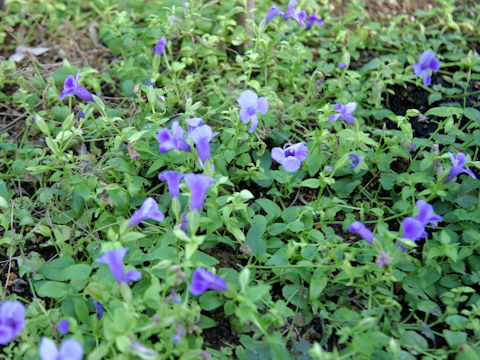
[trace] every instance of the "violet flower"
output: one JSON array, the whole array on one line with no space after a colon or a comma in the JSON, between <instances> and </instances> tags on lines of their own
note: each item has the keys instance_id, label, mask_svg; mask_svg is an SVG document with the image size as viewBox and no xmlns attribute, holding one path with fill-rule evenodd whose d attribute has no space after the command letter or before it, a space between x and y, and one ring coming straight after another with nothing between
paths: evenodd
<instances>
[{"instance_id":1,"label":"violet flower","mask_svg":"<svg viewBox=\"0 0 480 360\"><path fill-rule=\"evenodd\" d=\"M351 232L355 233L359 235L365 240L369 243L372 244L374 237L373 233L362 223L358 221L353 222L348 228L348 231Z\"/></svg>"},{"instance_id":2,"label":"violet flower","mask_svg":"<svg viewBox=\"0 0 480 360\"><path fill-rule=\"evenodd\" d=\"M81 360L83 357L84 351L82 346L77 340L73 339L65 339L62 343L59 350L57 348L53 340L43 337L39 345L39 350L40 356L42 360Z\"/></svg>"},{"instance_id":3,"label":"violet flower","mask_svg":"<svg viewBox=\"0 0 480 360\"><path fill-rule=\"evenodd\" d=\"M340 69L344 69L346 67L346 63L344 62L340 62L338 65L338 66Z\"/></svg>"},{"instance_id":4,"label":"violet flower","mask_svg":"<svg viewBox=\"0 0 480 360\"><path fill-rule=\"evenodd\" d=\"M188 125L187 132L187 136L190 137L191 132L198 127L205 124L205 121L201 118L195 117L193 118L189 118L185 119L185 120Z\"/></svg>"},{"instance_id":5,"label":"violet flower","mask_svg":"<svg viewBox=\"0 0 480 360\"><path fill-rule=\"evenodd\" d=\"M476 179L476 177L474 173L470 170L463 168L465 164L466 159L464 154L460 152L455 156L450 152L448 153L452 163L452 166L449 172L449 176L444 182L444 183L448 183L449 182L459 175L463 173L467 174L473 178Z\"/></svg>"},{"instance_id":6,"label":"violet flower","mask_svg":"<svg viewBox=\"0 0 480 360\"><path fill-rule=\"evenodd\" d=\"M93 96L87 89L83 87L78 84L80 73L81 72L77 72L76 76L71 75L67 77L64 83L64 90L60 93L59 100L61 101L68 95L75 95L80 98L87 101L93 101Z\"/></svg>"},{"instance_id":7,"label":"violet flower","mask_svg":"<svg viewBox=\"0 0 480 360\"><path fill-rule=\"evenodd\" d=\"M144 202L140 208L135 211L131 217L129 222L129 226L134 226L147 219L151 219L160 222L164 220L164 214L159 210L157 202L152 198L148 197Z\"/></svg>"},{"instance_id":8,"label":"violet flower","mask_svg":"<svg viewBox=\"0 0 480 360\"><path fill-rule=\"evenodd\" d=\"M217 133L213 133L211 127L207 125L203 125L194 129L189 136L189 137L195 144L202 166L205 162L211 158L209 143L210 141Z\"/></svg>"},{"instance_id":9,"label":"violet flower","mask_svg":"<svg viewBox=\"0 0 480 360\"><path fill-rule=\"evenodd\" d=\"M17 301L6 301L0 305L0 345L5 345L13 339L20 333L23 328L25 324L25 306L21 302Z\"/></svg>"},{"instance_id":10,"label":"violet flower","mask_svg":"<svg viewBox=\"0 0 480 360\"><path fill-rule=\"evenodd\" d=\"M276 147L271 150L271 157L280 164L282 165L284 170L288 172L294 172L298 170L301 166L301 162L305 160L308 154L308 149L305 143L302 142L292 145L282 148Z\"/></svg>"},{"instance_id":11,"label":"violet flower","mask_svg":"<svg viewBox=\"0 0 480 360\"><path fill-rule=\"evenodd\" d=\"M194 174L185 174L183 178L185 182L191 190L190 200L189 205L190 209L195 210L201 211L203 204L205 200L206 192L212 183L216 182L214 178L208 177L201 174Z\"/></svg>"},{"instance_id":12,"label":"violet flower","mask_svg":"<svg viewBox=\"0 0 480 360\"><path fill-rule=\"evenodd\" d=\"M418 200L416 203L419 213L415 218L415 219L419 221L425 226L430 223L434 230L436 226L435 222L438 222L443 220L442 216L436 215L434 214L434 210L432 205L428 204L426 201L422 200Z\"/></svg>"},{"instance_id":13,"label":"violet flower","mask_svg":"<svg viewBox=\"0 0 480 360\"><path fill-rule=\"evenodd\" d=\"M377 267L379 268L384 267L388 267L392 260L391 256L387 252L381 251L379 255L376 259Z\"/></svg>"},{"instance_id":14,"label":"violet flower","mask_svg":"<svg viewBox=\"0 0 480 360\"><path fill-rule=\"evenodd\" d=\"M174 322L174 323L176 326L176 331L172 339L172 341L175 345L176 344L180 343L181 339L185 337L186 333L185 327L181 324L178 322Z\"/></svg>"},{"instance_id":15,"label":"violet flower","mask_svg":"<svg viewBox=\"0 0 480 360\"><path fill-rule=\"evenodd\" d=\"M69 324L67 320L65 319L63 319L59 321L57 325L57 330L64 335L66 335L68 332L69 328Z\"/></svg>"},{"instance_id":16,"label":"violet flower","mask_svg":"<svg viewBox=\"0 0 480 360\"><path fill-rule=\"evenodd\" d=\"M182 179L183 175L184 174L181 174L176 171L166 171L158 175L159 180L166 182L167 182L167 184L171 199L175 197L179 198L179 190L180 180Z\"/></svg>"},{"instance_id":17,"label":"violet flower","mask_svg":"<svg viewBox=\"0 0 480 360\"><path fill-rule=\"evenodd\" d=\"M354 153L350 153L352 154L349 154L350 159L352 160L352 164L350 164L350 168L353 169L355 169L360 163L363 159L361 156Z\"/></svg>"},{"instance_id":18,"label":"violet flower","mask_svg":"<svg viewBox=\"0 0 480 360\"><path fill-rule=\"evenodd\" d=\"M314 14L311 14L307 19L307 23L306 30L310 30L313 26L316 23L320 25L323 25L323 20L319 18Z\"/></svg>"},{"instance_id":19,"label":"violet flower","mask_svg":"<svg viewBox=\"0 0 480 360\"><path fill-rule=\"evenodd\" d=\"M155 48L155 54L157 54L161 56L163 55L167 40L164 35L158 42Z\"/></svg>"},{"instance_id":20,"label":"violet flower","mask_svg":"<svg viewBox=\"0 0 480 360\"><path fill-rule=\"evenodd\" d=\"M129 283L133 281L137 281L141 279L141 273L135 270L129 270L126 274L124 270L123 259L128 249L129 248L118 248L120 249L109 250L101 257L96 260L97 261L108 265L110 269L113 276L119 285L122 282Z\"/></svg>"},{"instance_id":21,"label":"violet flower","mask_svg":"<svg viewBox=\"0 0 480 360\"><path fill-rule=\"evenodd\" d=\"M159 151L164 154L170 150L184 151L189 152L191 151L190 147L187 142L183 138L184 131L177 120L172 123L172 133L166 128L156 131L157 139L159 143Z\"/></svg>"},{"instance_id":22,"label":"violet flower","mask_svg":"<svg viewBox=\"0 0 480 360\"><path fill-rule=\"evenodd\" d=\"M357 104L356 102L350 102L345 105L341 103L337 103L334 108L335 110L336 111L340 113L332 115L328 118L328 122L333 122L338 120L339 119L343 119L347 122L353 125L354 121L353 112L356 110Z\"/></svg>"},{"instance_id":23,"label":"violet flower","mask_svg":"<svg viewBox=\"0 0 480 360\"><path fill-rule=\"evenodd\" d=\"M275 16L279 15L283 15L285 13L279 7L272 5L270 9L268 11L265 20L265 25L267 25Z\"/></svg>"},{"instance_id":24,"label":"violet flower","mask_svg":"<svg viewBox=\"0 0 480 360\"><path fill-rule=\"evenodd\" d=\"M245 123L251 122L251 127L248 132L251 133L257 128L258 124L258 119L256 114L259 112L265 115L268 110L268 100L264 97L259 97L254 91L250 90L246 90L241 93L237 100L240 106L239 112L241 121Z\"/></svg>"},{"instance_id":25,"label":"violet flower","mask_svg":"<svg viewBox=\"0 0 480 360\"><path fill-rule=\"evenodd\" d=\"M104 308L102 303L94 299L93 298L93 303L95 307L96 311L96 316L99 321L103 316L103 314Z\"/></svg>"},{"instance_id":26,"label":"violet flower","mask_svg":"<svg viewBox=\"0 0 480 360\"><path fill-rule=\"evenodd\" d=\"M213 274L207 270L202 268L196 268L192 276L192 281L190 285L190 292L194 295L199 295L203 293L209 289L219 291L223 291L227 289L227 286L225 280L218 276Z\"/></svg>"},{"instance_id":27,"label":"violet flower","mask_svg":"<svg viewBox=\"0 0 480 360\"><path fill-rule=\"evenodd\" d=\"M301 26L305 28L306 27L305 22L307 15L306 11L304 10L295 11L294 8L297 4L297 0L290 0L289 2L287 11L284 14L283 19L285 20L290 18L294 18L299 24Z\"/></svg>"},{"instance_id":28,"label":"violet flower","mask_svg":"<svg viewBox=\"0 0 480 360\"><path fill-rule=\"evenodd\" d=\"M424 86L429 86L431 82L431 76L428 71L429 70L436 72L439 70L439 61L436 57L436 53L431 50L427 50L420 56L419 63L413 65L412 68L416 76L420 78L423 73L424 77L423 82Z\"/></svg>"},{"instance_id":29,"label":"violet flower","mask_svg":"<svg viewBox=\"0 0 480 360\"><path fill-rule=\"evenodd\" d=\"M423 223L419 220L413 217L406 217L402 222L401 226L403 230L402 238L411 240L415 242L429 235L425 231L425 227ZM407 249L400 242L396 245L404 251Z\"/></svg>"}]
</instances>

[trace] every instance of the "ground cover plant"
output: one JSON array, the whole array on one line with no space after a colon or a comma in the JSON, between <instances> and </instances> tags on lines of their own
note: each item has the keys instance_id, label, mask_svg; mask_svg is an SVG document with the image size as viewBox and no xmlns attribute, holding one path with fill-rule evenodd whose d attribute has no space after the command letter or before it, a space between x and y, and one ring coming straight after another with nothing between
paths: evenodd
<instances>
[{"instance_id":1,"label":"ground cover plant","mask_svg":"<svg viewBox=\"0 0 480 360\"><path fill-rule=\"evenodd\" d=\"M480 196L479 192L480 160L480 4L442 0L408 14L383 14L381 5L369 12L365 2L291 1L110 1L7 1L0 20L0 262L2 290L0 309L0 358L11 359L453 359L480 359Z\"/></svg>"}]
</instances>

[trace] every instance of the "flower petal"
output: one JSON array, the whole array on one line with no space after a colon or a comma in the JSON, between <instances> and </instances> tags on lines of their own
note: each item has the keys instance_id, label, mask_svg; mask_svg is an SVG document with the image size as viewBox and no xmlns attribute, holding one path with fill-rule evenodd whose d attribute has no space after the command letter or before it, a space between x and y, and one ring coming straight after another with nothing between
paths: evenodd
<instances>
[{"instance_id":1,"label":"flower petal","mask_svg":"<svg viewBox=\"0 0 480 360\"><path fill-rule=\"evenodd\" d=\"M238 103L242 109L246 110L250 107L255 107L257 106L258 96L254 91L248 89L243 92L240 95L237 100Z\"/></svg>"},{"instance_id":2,"label":"flower petal","mask_svg":"<svg viewBox=\"0 0 480 360\"><path fill-rule=\"evenodd\" d=\"M423 71L424 76L423 85L427 87L428 86L431 84L431 78L430 74L426 71Z\"/></svg>"},{"instance_id":3,"label":"flower petal","mask_svg":"<svg viewBox=\"0 0 480 360\"><path fill-rule=\"evenodd\" d=\"M261 97L258 99L257 106L257 111L263 114L266 114L268 110L268 102L266 98L265 97Z\"/></svg>"},{"instance_id":4,"label":"flower petal","mask_svg":"<svg viewBox=\"0 0 480 360\"><path fill-rule=\"evenodd\" d=\"M39 353L42 360L48 360L57 359L59 353L55 344L51 339L44 337L43 336L39 345Z\"/></svg>"},{"instance_id":5,"label":"flower petal","mask_svg":"<svg viewBox=\"0 0 480 360\"><path fill-rule=\"evenodd\" d=\"M258 119L256 115L254 115L250 117L251 125L250 129L249 129L248 133L252 133L258 126Z\"/></svg>"},{"instance_id":6,"label":"flower petal","mask_svg":"<svg viewBox=\"0 0 480 360\"><path fill-rule=\"evenodd\" d=\"M77 340L73 339L67 339L63 341L61 345L59 355L61 355L55 359L59 358L63 360L81 360L83 356L84 351L82 346ZM56 358L51 358L54 359Z\"/></svg>"},{"instance_id":7,"label":"flower petal","mask_svg":"<svg viewBox=\"0 0 480 360\"><path fill-rule=\"evenodd\" d=\"M284 151L280 147L276 147L271 150L271 158L280 164L284 164L283 163L285 159Z\"/></svg>"},{"instance_id":8,"label":"flower petal","mask_svg":"<svg viewBox=\"0 0 480 360\"><path fill-rule=\"evenodd\" d=\"M282 165L284 170L288 172L295 172L300 169L301 163L297 158L296 158L292 156L286 158Z\"/></svg>"}]
</instances>

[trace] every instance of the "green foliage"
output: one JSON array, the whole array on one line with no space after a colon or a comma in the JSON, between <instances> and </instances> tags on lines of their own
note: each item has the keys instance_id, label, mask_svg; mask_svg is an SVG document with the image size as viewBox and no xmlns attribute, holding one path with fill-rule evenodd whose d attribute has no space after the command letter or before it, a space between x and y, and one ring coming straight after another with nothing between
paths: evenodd
<instances>
[{"instance_id":1,"label":"green foliage","mask_svg":"<svg viewBox=\"0 0 480 360\"><path fill-rule=\"evenodd\" d=\"M405 15L393 16L388 23L373 20L360 1L349 2L342 15L334 18L326 1L298 1L300 7L321 17L326 24L305 31L295 20L276 17L265 26L264 18L272 3L258 1L245 30L239 19L247 6L247 1L75 1L61 2L10 1L0 31L0 116L6 116L0 143L2 175L0 181L0 249L9 298L17 298L27 305L26 326L19 336L3 348L6 358L37 359L39 341L44 336L61 341L56 325L61 318L70 322L69 338L75 338L84 346L86 359L206 359L205 351L216 359L463 359L480 359L480 297L476 292L480 277L480 214L479 181L464 174L445 184L452 165L447 152L466 154L466 167L479 176L480 116L480 57L473 49L478 48L479 5L466 7L444 0L428 11L417 9L412 19ZM200 165L196 154L173 151L160 154L155 131L179 121L184 129L190 117L201 117L218 133L211 142L212 163ZM188 233L181 230L181 210L188 208L189 188L182 183L180 199L171 201L166 185L156 177L166 169L215 177L202 212L188 214ZM425 199L443 219L435 229L428 224L426 239L416 242L403 238L402 220L419 214L415 202ZM249 125L240 121L237 98L247 88L268 99L269 112L258 116L259 128L249 135ZM128 247L124 265L143 274L139 282L117 284L106 266L96 261L106 250ZM299 170L290 174L271 157L271 148L304 141L309 153ZM207 268L228 282L226 292L209 291L195 297L188 290L196 267ZM441 65L429 88L410 69L426 49L435 50ZM156 199L166 219L160 223L149 220L130 228L127 221L148 196ZM80 84L97 96L89 103L71 95L58 101L65 78L80 71ZM20 64L1 57L13 54L19 45L37 46L46 42L55 49L42 57L28 56ZM358 102L354 124L328 121L336 103ZM371 245L346 229L356 220L364 222L375 236ZM163 35L168 39L163 57L154 54L154 47ZM14 295L13 274L26 281L25 289ZM385 252L392 258L390 264L379 268L375 262ZM350 154L359 154L364 160L352 170ZM99 318L93 299L104 305L104 316Z\"/></svg>"}]
</instances>

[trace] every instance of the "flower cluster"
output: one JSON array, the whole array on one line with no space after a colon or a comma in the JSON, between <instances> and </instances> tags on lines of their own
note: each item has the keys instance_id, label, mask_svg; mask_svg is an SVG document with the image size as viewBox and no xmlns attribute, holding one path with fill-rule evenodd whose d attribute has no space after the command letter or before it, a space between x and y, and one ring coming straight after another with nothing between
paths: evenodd
<instances>
[{"instance_id":1,"label":"flower cluster","mask_svg":"<svg viewBox=\"0 0 480 360\"><path fill-rule=\"evenodd\" d=\"M268 24L274 17L279 15L283 15L283 20L288 20L286 19L292 18L296 20L300 26L308 30L312 28L315 23L321 25L323 24L323 20L319 18L314 14L310 15L307 19L307 12L304 10L295 10L297 0L290 0L288 6L287 10L283 13L282 9L274 5L268 10L265 20L265 24ZM305 24L305 20L307 20L307 24Z\"/></svg>"},{"instance_id":2,"label":"flower cluster","mask_svg":"<svg viewBox=\"0 0 480 360\"><path fill-rule=\"evenodd\" d=\"M191 152L190 146L186 140L191 140L195 145L200 163L202 167L211 159L210 146L211 139L216 135L210 126L205 124L204 120L200 118L190 118L185 120L188 125L187 138L184 140L184 131L179 122L175 121L172 125L172 133L166 128L156 132L161 154L173 150ZM201 174L191 173L182 174L173 170L167 170L158 175L159 180L166 182L171 199L177 201L180 196L180 186L182 179L190 190L189 211L201 212L206 196L206 192L216 179ZM122 260L127 249L108 250L103 257L97 260L107 264L118 283L138 280L142 277L138 272L131 270L125 275ZM209 289L220 291L227 290L226 282L221 278L202 268L196 268L193 274L190 288L191 294L198 295ZM149 196L141 207L133 213L129 222L131 226L136 225L145 220L152 219L160 222L164 220L164 214L159 210L157 202ZM180 228L188 234L188 218L185 212L180 218ZM254 105L249 102L252 98L248 92L245 96L245 102L238 101L245 106L253 124L251 111L247 108ZM255 108L268 109L268 104L264 98L259 98L252 92L256 96ZM179 342L181 336L177 336L175 341Z\"/></svg>"},{"instance_id":3,"label":"flower cluster","mask_svg":"<svg viewBox=\"0 0 480 360\"><path fill-rule=\"evenodd\" d=\"M434 230L436 226L436 222L439 222L443 220L441 216L434 214L433 206L422 200L418 200L416 203L419 214L414 217L408 217L403 220L401 226L403 231L402 238L411 240L412 241L417 241L428 236L428 234L425 230L425 226L430 224ZM396 244L405 251L407 249L400 243Z\"/></svg>"},{"instance_id":4,"label":"flower cluster","mask_svg":"<svg viewBox=\"0 0 480 360\"><path fill-rule=\"evenodd\" d=\"M403 231L402 238L411 240L412 241L417 241L428 236L428 234L425 230L425 226L429 224L435 229L436 223L442 221L442 217L434 213L433 206L422 200L418 200L416 203L418 211L418 215L414 217L408 217L403 220L401 226ZM348 227L348 231L358 234L366 241L371 244L374 242L374 236L371 230L369 230L363 223L356 221ZM392 261L388 253L381 251L379 256L376 261L378 266L379 267L389 266L387 265ZM406 249L400 242L396 245L405 251Z\"/></svg>"}]
</instances>

